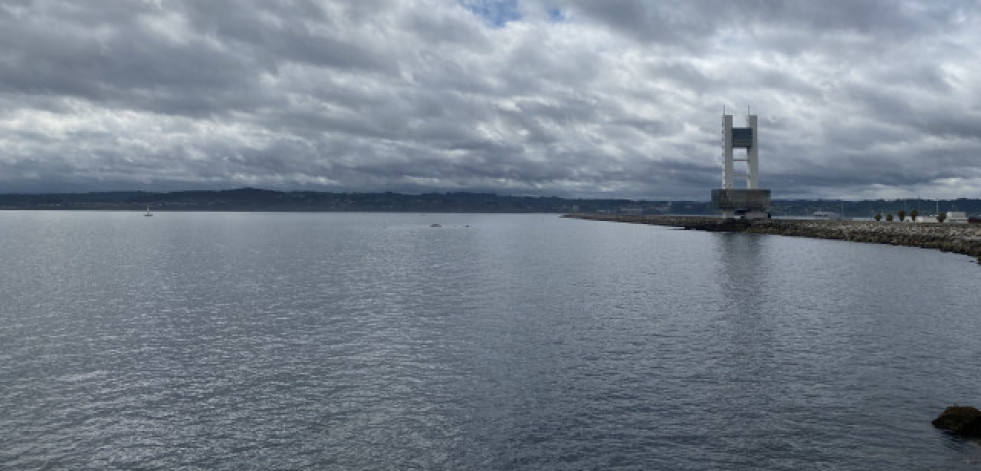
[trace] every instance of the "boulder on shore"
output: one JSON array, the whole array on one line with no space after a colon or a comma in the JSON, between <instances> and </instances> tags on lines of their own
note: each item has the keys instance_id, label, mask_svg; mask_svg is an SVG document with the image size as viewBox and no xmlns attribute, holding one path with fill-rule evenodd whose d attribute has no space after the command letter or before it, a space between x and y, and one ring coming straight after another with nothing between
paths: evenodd
<instances>
[{"instance_id":1,"label":"boulder on shore","mask_svg":"<svg viewBox=\"0 0 981 471\"><path fill-rule=\"evenodd\" d=\"M954 405L946 408L940 416L932 421L932 426L957 434L977 437L981 437L981 411L973 407Z\"/></svg>"}]
</instances>

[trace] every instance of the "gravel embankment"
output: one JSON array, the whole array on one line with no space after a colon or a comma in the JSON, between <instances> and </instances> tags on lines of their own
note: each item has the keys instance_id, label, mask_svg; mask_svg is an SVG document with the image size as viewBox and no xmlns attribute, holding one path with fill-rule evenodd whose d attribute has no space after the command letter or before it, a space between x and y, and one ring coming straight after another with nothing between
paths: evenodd
<instances>
[{"instance_id":1,"label":"gravel embankment","mask_svg":"<svg viewBox=\"0 0 981 471\"><path fill-rule=\"evenodd\" d=\"M981 263L981 225L974 224L966 225L899 222L802 220L790 219L771 219L747 221L727 221L713 217L583 214L566 215L566 217L595 220L670 226L696 230L757 233L854 241L936 249L978 257Z\"/></svg>"}]
</instances>

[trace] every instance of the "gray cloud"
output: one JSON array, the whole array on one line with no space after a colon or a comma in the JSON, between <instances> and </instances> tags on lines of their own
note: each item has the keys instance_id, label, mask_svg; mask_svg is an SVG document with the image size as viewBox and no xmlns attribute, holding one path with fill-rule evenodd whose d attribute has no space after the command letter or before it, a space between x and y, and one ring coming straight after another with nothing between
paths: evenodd
<instances>
[{"instance_id":1,"label":"gray cloud","mask_svg":"<svg viewBox=\"0 0 981 471\"><path fill-rule=\"evenodd\" d=\"M436 0L286 1L116 1L8 0L0 9L0 191L165 190L251 186L332 191L475 191L566 196L703 199L720 180L719 117L723 104L740 116L749 105L761 118L761 183L774 189L774 197L981 197L981 111L979 1L874 1L852 2L698 0L678 3L637 0L524 0L504 2Z\"/></svg>"}]
</instances>

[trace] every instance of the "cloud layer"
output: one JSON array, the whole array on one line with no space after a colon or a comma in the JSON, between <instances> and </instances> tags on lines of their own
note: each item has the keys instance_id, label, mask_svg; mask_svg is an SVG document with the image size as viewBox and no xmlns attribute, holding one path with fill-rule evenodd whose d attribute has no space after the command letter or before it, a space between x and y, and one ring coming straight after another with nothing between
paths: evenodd
<instances>
[{"instance_id":1,"label":"cloud layer","mask_svg":"<svg viewBox=\"0 0 981 471\"><path fill-rule=\"evenodd\" d=\"M720 115L725 105L741 124L747 105L760 118L761 185L772 188L775 198L981 197L981 3L974 1L778 1L506 0L210 1L7 0L0 5L0 181L0 192L255 187L333 191L489 191L510 194L661 199L703 199L721 182Z\"/></svg>"}]
</instances>

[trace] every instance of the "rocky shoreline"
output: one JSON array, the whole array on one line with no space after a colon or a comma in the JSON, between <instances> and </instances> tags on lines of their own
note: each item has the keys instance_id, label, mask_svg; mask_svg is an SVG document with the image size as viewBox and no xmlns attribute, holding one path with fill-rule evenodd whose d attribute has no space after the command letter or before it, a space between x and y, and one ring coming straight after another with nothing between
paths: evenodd
<instances>
[{"instance_id":1,"label":"rocky shoreline","mask_svg":"<svg viewBox=\"0 0 981 471\"><path fill-rule=\"evenodd\" d=\"M981 225L971 224L964 225L925 223L861 221L841 220L837 221L793 219L729 220L716 217L595 214L571 214L563 217L593 220L669 226L687 229L720 232L743 232L853 241L935 249L977 257L981 264Z\"/></svg>"}]
</instances>

